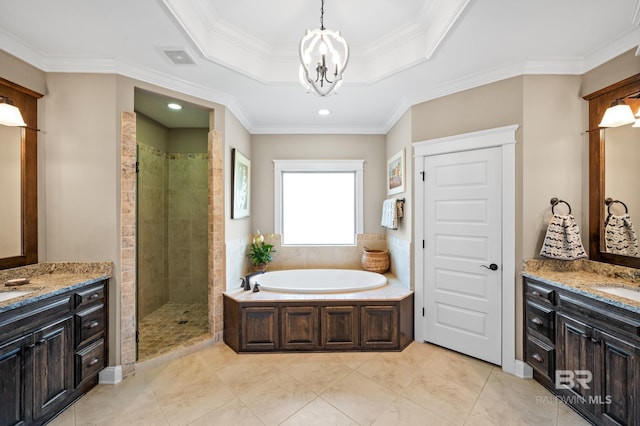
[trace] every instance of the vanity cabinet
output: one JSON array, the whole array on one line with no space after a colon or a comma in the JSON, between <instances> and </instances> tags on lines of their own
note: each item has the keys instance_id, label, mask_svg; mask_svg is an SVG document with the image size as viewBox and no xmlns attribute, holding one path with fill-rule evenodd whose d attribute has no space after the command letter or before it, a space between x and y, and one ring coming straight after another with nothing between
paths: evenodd
<instances>
[{"instance_id":1,"label":"vanity cabinet","mask_svg":"<svg viewBox=\"0 0 640 426\"><path fill-rule=\"evenodd\" d=\"M563 288L525 278L525 338L524 349L526 361L534 368L534 378L549 389L594 424L615 425L640 425L640 315L612 304Z\"/></svg>"},{"instance_id":2,"label":"vanity cabinet","mask_svg":"<svg viewBox=\"0 0 640 426\"><path fill-rule=\"evenodd\" d=\"M401 300L379 302L373 301L346 303L312 300L301 302L238 301L224 294L224 342L237 352L324 351L332 351L401 350L413 340L413 293Z\"/></svg>"},{"instance_id":3,"label":"vanity cabinet","mask_svg":"<svg viewBox=\"0 0 640 426\"><path fill-rule=\"evenodd\" d=\"M106 281L26 304L15 309L0 313L0 411L0 425L39 425L47 422L97 383L97 373L106 366L106 347L103 343L106 331ZM91 290L91 295L100 294L83 304L81 292ZM78 356L90 348L94 348L91 359L78 360ZM84 320L87 309L101 314L92 316L89 324Z\"/></svg>"}]
</instances>

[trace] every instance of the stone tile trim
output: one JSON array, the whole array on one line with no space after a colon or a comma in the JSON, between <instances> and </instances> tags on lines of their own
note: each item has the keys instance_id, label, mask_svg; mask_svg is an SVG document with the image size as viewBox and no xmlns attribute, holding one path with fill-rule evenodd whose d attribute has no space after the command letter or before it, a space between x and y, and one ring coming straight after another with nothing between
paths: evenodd
<instances>
[{"instance_id":1,"label":"stone tile trim","mask_svg":"<svg viewBox=\"0 0 640 426\"><path fill-rule=\"evenodd\" d=\"M208 256L209 270L208 286L209 324L209 329L215 341L221 340L223 331L223 293L225 289L226 277L225 267L226 263L226 254L224 230L225 226L224 217L224 156L222 136L220 132L213 130L209 132L209 198L208 202L209 220Z\"/></svg>"},{"instance_id":2,"label":"stone tile trim","mask_svg":"<svg viewBox=\"0 0 640 426\"><path fill-rule=\"evenodd\" d=\"M132 112L121 112L121 184L120 239L121 243L120 252L120 274L119 278L120 286L120 363L125 377L135 371L136 351L135 333L136 329L136 238L136 165L136 114Z\"/></svg>"}]
</instances>

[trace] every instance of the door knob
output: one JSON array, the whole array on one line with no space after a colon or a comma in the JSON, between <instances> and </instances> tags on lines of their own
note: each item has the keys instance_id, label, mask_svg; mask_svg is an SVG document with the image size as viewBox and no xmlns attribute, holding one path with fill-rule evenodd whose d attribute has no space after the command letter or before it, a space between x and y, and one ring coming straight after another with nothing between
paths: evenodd
<instances>
[{"instance_id":1,"label":"door knob","mask_svg":"<svg viewBox=\"0 0 640 426\"><path fill-rule=\"evenodd\" d=\"M483 267L491 270L494 271L498 270L498 265L494 263L493 263L488 266L486 265L480 265Z\"/></svg>"}]
</instances>

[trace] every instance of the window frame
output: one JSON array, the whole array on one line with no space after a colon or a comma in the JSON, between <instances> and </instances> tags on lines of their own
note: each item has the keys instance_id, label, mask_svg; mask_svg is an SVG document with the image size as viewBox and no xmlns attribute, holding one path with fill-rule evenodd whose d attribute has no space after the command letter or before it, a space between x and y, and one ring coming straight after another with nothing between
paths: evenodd
<instances>
[{"instance_id":1,"label":"window frame","mask_svg":"<svg viewBox=\"0 0 640 426\"><path fill-rule=\"evenodd\" d=\"M363 210L364 191L363 176L364 166L365 160L273 160L274 166L274 232L281 235L283 228L283 221L282 203L283 199L282 186L282 174L288 172L324 172L328 173L339 172L350 172L355 173L355 228L354 245L357 244L357 235L363 233L363 223L364 219ZM339 244L315 245L309 244L308 246L352 246L348 244ZM291 246L305 246L296 244Z\"/></svg>"}]
</instances>

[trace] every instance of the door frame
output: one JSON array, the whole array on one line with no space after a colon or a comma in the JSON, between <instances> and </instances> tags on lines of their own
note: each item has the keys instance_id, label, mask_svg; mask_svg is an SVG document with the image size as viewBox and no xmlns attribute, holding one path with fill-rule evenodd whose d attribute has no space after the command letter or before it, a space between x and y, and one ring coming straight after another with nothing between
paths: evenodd
<instances>
[{"instance_id":1,"label":"door frame","mask_svg":"<svg viewBox=\"0 0 640 426\"><path fill-rule=\"evenodd\" d=\"M424 171L424 157L435 155L496 147L501 147L502 167L502 266L501 270L502 288L502 371L522 377L529 377L531 373L530 367L515 358L516 341L515 316L515 285L516 281L515 270L515 242L516 238L515 227L515 159L516 131L520 125L511 125L468 133L422 141L413 143L414 153L414 182L421 182ZM422 313L424 302L424 251L419 248L418 242L424 239L424 186L414 185L415 211L414 239L415 245L414 255L415 311L414 325L416 340L424 341L423 317Z\"/></svg>"}]
</instances>

